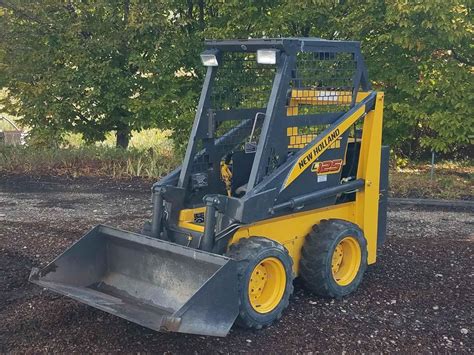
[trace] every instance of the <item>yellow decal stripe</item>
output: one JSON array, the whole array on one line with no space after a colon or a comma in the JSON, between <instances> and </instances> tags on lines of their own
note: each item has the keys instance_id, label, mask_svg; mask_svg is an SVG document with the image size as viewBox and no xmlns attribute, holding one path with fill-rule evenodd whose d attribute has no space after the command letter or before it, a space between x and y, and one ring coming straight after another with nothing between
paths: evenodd
<instances>
[{"instance_id":1,"label":"yellow decal stripe","mask_svg":"<svg viewBox=\"0 0 474 355\"><path fill-rule=\"evenodd\" d=\"M294 165L286 179L283 189L284 189L288 186L301 174L322 154L355 122L365 113L365 105L363 105L358 109L354 113L341 123L332 131L330 132L319 141L307 149Z\"/></svg>"}]
</instances>

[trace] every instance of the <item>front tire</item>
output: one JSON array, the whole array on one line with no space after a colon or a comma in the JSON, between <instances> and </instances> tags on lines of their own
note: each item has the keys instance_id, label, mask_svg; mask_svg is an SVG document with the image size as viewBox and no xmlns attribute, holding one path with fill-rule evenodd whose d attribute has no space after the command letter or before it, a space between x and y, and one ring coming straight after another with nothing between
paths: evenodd
<instances>
[{"instance_id":1,"label":"front tire","mask_svg":"<svg viewBox=\"0 0 474 355\"><path fill-rule=\"evenodd\" d=\"M272 240L261 237L251 237L239 240L236 244L231 245L226 255L238 261L238 268L240 311L236 323L240 327L259 329L269 325L281 317L284 310L288 306L290 297L293 292L293 262L286 248L282 245Z\"/></svg>"},{"instance_id":2,"label":"front tire","mask_svg":"<svg viewBox=\"0 0 474 355\"><path fill-rule=\"evenodd\" d=\"M301 276L307 288L319 296L331 298L340 298L354 292L360 284L367 266L367 243L362 231L357 225L343 220L322 220L319 224L314 226L306 238L302 251L300 269Z\"/></svg>"}]
</instances>

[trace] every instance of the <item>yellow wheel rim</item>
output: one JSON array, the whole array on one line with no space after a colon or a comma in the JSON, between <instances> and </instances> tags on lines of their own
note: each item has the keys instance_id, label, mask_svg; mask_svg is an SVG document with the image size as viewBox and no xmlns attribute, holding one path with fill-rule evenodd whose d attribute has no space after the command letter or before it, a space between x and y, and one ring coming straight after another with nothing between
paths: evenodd
<instances>
[{"instance_id":1,"label":"yellow wheel rim","mask_svg":"<svg viewBox=\"0 0 474 355\"><path fill-rule=\"evenodd\" d=\"M284 266L280 260L274 257L270 257L262 260L253 270L249 281L248 290L249 300L252 307L257 313L268 313L277 307L281 300L284 294L286 286L286 274Z\"/></svg>"},{"instance_id":2,"label":"yellow wheel rim","mask_svg":"<svg viewBox=\"0 0 474 355\"><path fill-rule=\"evenodd\" d=\"M361 262L361 249L357 240L352 237L346 237L341 240L334 250L332 257L332 275L337 284L341 286L348 286L355 278L359 270Z\"/></svg>"}]
</instances>

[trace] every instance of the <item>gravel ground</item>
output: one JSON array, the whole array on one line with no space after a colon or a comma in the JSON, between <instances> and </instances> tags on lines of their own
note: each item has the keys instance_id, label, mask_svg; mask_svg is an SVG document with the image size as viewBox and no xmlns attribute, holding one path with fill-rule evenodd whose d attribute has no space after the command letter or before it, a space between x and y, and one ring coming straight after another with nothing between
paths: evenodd
<instances>
[{"instance_id":1,"label":"gravel ground","mask_svg":"<svg viewBox=\"0 0 474 355\"><path fill-rule=\"evenodd\" d=\"M63 178L40 178L0 176L0 352L69 352L74 351L179 353L289 352L447 352L473 353L474 324L473 269L474 214L472 210L427 209L403 207L389 209L388 240L380 250L377 264L369 268L360 289L354 294L342 300L322 300L306 291L297 280L294 295L289 307L280 321L267 329L255 332L234 328L226 338L219 338L155 332L49 292L27 282L31 266L42 267L95 224L102 223L137 231L150 213L149 184L138 181L118 182L95 178L70 180Z\"/></svg>"}]
</instances>

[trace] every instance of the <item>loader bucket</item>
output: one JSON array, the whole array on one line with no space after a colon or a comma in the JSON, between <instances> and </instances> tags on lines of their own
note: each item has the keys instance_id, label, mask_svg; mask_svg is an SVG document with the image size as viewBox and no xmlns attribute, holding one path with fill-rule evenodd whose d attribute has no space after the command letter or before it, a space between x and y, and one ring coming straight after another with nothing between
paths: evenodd
<instances>
[{"instance_id":1,"label":"loader bucket","mask_svg":"<svg viewBox=\"0 0 474 355\"><path fill-rule=\"evenodd\" d=\"M43 287L120 317L158 331L171 331L205 335L224 336L228 333L238 314L238 299L236 265L232 259L134 233L100 225L94 228L42 270L34 268L30 276L30 281Z\"/></svg>"}]
</instances>

